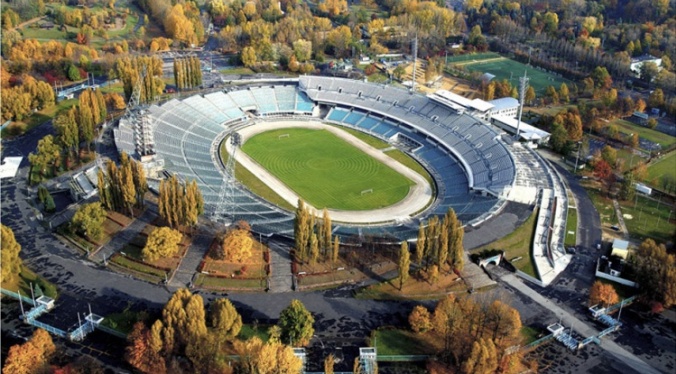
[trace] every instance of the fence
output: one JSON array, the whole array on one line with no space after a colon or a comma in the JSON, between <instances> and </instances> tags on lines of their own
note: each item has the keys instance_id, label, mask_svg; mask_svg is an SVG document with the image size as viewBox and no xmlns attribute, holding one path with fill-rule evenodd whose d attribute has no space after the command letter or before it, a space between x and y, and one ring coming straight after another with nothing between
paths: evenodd
<instances>
[{"instance_id":1,"label":"fence","mask_svg":"<svg viewBox=\"0 0 676 374\"><path fill-rule=\"evenodd\" d=\"M534 348L554 338L554 334L550 334L542 338L536 340L522 347L524 348L521 349L525 350L529 349Z\"/></svg>"},{"instance_id":2,"label":"fence","mask_svg":"<svg viewBox=\"0 0 676 374\"><path fill-rule=\"evenodd\" d=\"M111 335L124 339L126 339L127 335L119 331L100 324L94 327L96 328L96 329Z\"/></svg>"}]
</instances>

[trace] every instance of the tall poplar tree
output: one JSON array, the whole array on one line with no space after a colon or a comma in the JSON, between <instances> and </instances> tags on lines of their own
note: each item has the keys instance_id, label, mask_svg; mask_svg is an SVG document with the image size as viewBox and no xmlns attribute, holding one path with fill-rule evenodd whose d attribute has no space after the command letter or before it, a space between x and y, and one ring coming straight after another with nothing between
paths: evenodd
<instances>
[{"instance_id":1,"label":"tall poplar tree","mask_svg":"<svg viewBox=\"0 0 676 374\"><path fill-rule=\"evenodd\" d=\"M401 243L401 247L399 255L398 274L399 286L399 290L403 289L403 284L407 281L409 277L410 265L410 253L408 247L408 242L404 241Z\"/></svg>"},{"instance_id":2,"label":"tall poplar tree","mask_svg":"<svg viewBox=\"0 0 676 374\"><path fill-rule=\"evenodd\" d=\"M331 245L332 233L332 223L327 209L324 207L323 214L322 225L322 229L319 235L323 237L322 244L323 242L324 248L321 249L325 255L328 252Z\"/></svg>"}]
</instances>

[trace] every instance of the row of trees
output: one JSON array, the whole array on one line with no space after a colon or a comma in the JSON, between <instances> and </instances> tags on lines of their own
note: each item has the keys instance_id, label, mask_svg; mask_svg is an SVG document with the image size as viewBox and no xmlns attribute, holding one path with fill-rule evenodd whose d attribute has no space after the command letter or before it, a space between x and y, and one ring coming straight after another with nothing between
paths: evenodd
<instances>
[{"instance_id":1,"label":"row of trees","mask_svg":"<svg viewBox=\"0 0 676 374\"><path fill-rule=\"evenodd\" d=\"M429 219L426 226L421 222L419 228L418 236L416 244L416 255L415 260L419 267L423 267L423 262L426 269L433 265L440 268L447 263L454 269L458 270L462 270L464 266L464 249L463 244L464 230L453 209L451 207L440 222L438 215Z\"/></svg>"},{"instance_id":2,"label":"row of trees","mask_svg":"<svg viewBox=\"0 0 676 374\"><path fill-rule=\"evenodd\" d=\"M302 362L294 356L292 348L281 342L291 342L295 345L303 345L308 343L314 333L312 316L298 300L293 300L289 306L281 312L278 326L271 327L269 341L263 342L258 336L241 342L237 337L243 325L241 317L229 299L218 299L213 302L207 314L202 298L186 289L179 289L166 304L162 312L162 317L154 322L148 327L142 322L138 322L128 337L129 344L126 351L126 359L135 368L141 372L158 374L170 372L181 372L185 367L186 360L180 358L185 357L193 372L252 373L295 373L301 369ZM226 351L234 351L241 358L236 362L226 362Z\"/></svg>"},{"instance_id":3,"label":"row of trees","mask_svg":"<svg viewBox=\"0 0 676 374\"><path fill-rule=\"evenodd\" d=\"M97 177L98 179L97 186L101 203L106 209L121 212L126 212L132 216L134 215L133 208L142 208L144 205L144 197L148 189L146 177L142 164L130 158L127 154L123 152L120 157L121 161L119 168L114 162L110 161L106 164L106 170L99 170Z\"/></svg>"},{"instance_id":4,"label":"row of trees","mask_svg":"<svg viewBox=\"0 0 676 374\"><path fill-rule=\"evenodd\" d=\"M202 84L202 72L199 58L195 56L192 56L187 58L175 59L173 66L174 79L177 87L179 90L196 88Z\"/></svg>"},{"instance_id":5,"label":"row of trees","mask_svg":"<svg viewBox=\"0 0 676 374\"><path fill-rule=\"evenodd\" d=\"M156 56L141 56L131 57L127 56L117 60L115 68L117 76L122 82L125 96L127 102L131 97L132 93L139 79L143 78L141 73L146 72L141 85L140 100L141 103L148 103L157 99L164 91L165 84L162 78L163 74L162 69L162 60Z\"/></svg>"},{"instance_id":6,"label":"row of trees","mask_svg":"<svg viewBox=\"0 0 676 374\"><path fill-rule=\"evenodd\" d=\"M332 242L332 223L327 209L323 209L323 218L317 221L312 210L309 206L306 206L304 201L299 200L295 215L294 226L295 248L296 261L315 263L319 259L326 260L337 261L340 243L337 236L333 238L333 245Z\"/></svg>"},{"instance_id":7,"label":"row of trees","mask_svg":"<svg viewBox=\"0 0 676 374\"><path fill-rule=\"evenodd\" d=\"M199 188L194 180L189 183L184 183L179 181L175 174L171 178L161 181L159 189L158 206L160 216L164 219L171 228L182 226L192 226L196 225L198 221L198 217L204 213L204 202L203 197Z\"/></svg>"},{"instance_id":8,"label":"row of trees","mask_svg":"<svg viewBox=\"0 0 676 374\"><path fill-rule=\"evenodd\" d=\"M413 331L417 333L431 333L444 343L444 348L440 353L441 361L455 370L465 373L493 373L497 371L504 373L514 373L521 358L518 354L505 354L505 349L520 342L521 320L517 310L499 300L489 302L485 300L476 301L467 297L458 297L451 294L439 301L432 314L428 309L421 305L415 307L409 316L409 323Z\"/></svg>"}]
</instances>

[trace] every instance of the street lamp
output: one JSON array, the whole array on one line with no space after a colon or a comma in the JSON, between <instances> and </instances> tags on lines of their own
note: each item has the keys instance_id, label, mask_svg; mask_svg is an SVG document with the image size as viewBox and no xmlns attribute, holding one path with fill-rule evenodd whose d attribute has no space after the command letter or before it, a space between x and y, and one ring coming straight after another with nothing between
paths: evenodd
<instances>
[{"instance_id":1,"label":"street lamp","mask_svg":"<svg viewBox=\"0 0 676 374\"><path fill-rule=\"evenodd\" d=\"M579 141L577 142L578 146L577 155L576 159L575 166L574 174L577 174L578 168L578 164L580 152L581 143L583 142Z\"/></svg>"}]
</instances>

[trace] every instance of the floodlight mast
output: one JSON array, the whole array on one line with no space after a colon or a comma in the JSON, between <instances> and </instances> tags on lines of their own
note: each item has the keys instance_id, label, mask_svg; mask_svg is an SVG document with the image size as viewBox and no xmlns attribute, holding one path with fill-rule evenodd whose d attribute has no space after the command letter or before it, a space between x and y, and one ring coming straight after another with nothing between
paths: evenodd
<instances>
[{"instance_id":1,"label":"floodlight mast","mask_svg":"<svg viewBox=\"0 0 676 374\"><path fill-rule=\"evenodd\" d=\"M515 140L518 141L520 136L520 125L522 116L523 108L525 101L525 96L528 85L529 79L527 76L527 72L525 69L523 77L519 78L520 84L520 102L518 116L517 126L516 131Z\"/></svg>"},{"instance_id":2,"label":"floodlight mast","mask_svg":"<svg viewBox=\"0 0 676 374\"><path fill-rule=\"evenodd\" d=\"M216 222L226 216L230 216L232 222L235 221L234 207L235 203L235 187L236 179L235 175L236 159L237 150L241 145L241 135L234 131L230 136L230 143L232 147L232 153L229 155L227 163L225 166L225 172L219 193L219 200L211 219Z\"/></svg>"}]
</instances>

